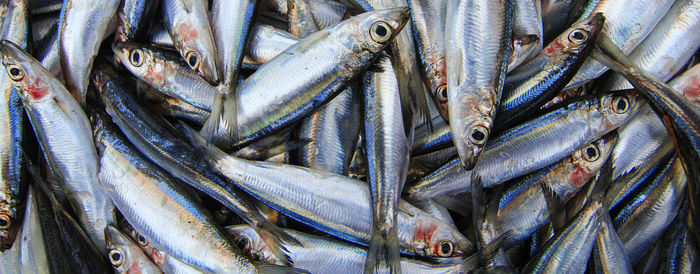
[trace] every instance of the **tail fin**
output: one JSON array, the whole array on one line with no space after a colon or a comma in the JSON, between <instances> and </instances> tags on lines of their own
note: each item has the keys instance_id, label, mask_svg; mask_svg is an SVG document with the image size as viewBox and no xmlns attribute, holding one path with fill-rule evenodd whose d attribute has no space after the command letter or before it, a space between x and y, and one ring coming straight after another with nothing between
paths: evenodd
<instances>
[{"instance_id":1,"label":"tail fin","mask_svg":"<svg viewBox=\"0 0 700 274\"><path fill-rule=\"evenodd\" d=\"M376 272L383 266L388 267L390 273L401 273L400 262L400 254L398 240L398 231L396 226L393 226L389 231L382 230L375 226L374 225L371 237L365 265L364 273L372 273Z\"/></svg>"},{"instance_id":2,"label":"tail fin","mask_svg":"<svg viewBox=\"0 0 700 274\"><path fill-rule=\"evenodd\" d=\"M200 132L204 138L218 147L227 148L233 145L238 139L238 128L237 117L238 101L235 92L235 87L233 88L221 85L219 88L219 92L215 97L212 107L210 117L204 124Z\"/></svg>"},{"instance_id":3,"label":"tail fin","mask_svg":"<svg viewBox=\"0 0 700 274\"><path fill-rule=\"evenodd\" d=\"M283 262L288 266L293 266L293 262L287 254L288 250L284 247L283 243L291 245L302 246L299 241L280 229L277 225L265 220L257 224L254 228L258 234L270 249L274 256Z\"/></svg>"},{"instance_id":4,"label":"tail fin","mask_svg":"<svg viewBox=\"0 0 700 274\"><path fill-rule=\"evenodd\" d=\"M253 263L258 273L265 274L289 274L310 273L308 271L301 269L289 267L274 265L259 263L255 262L257 263Z\"/></svg>"}]
</instances>

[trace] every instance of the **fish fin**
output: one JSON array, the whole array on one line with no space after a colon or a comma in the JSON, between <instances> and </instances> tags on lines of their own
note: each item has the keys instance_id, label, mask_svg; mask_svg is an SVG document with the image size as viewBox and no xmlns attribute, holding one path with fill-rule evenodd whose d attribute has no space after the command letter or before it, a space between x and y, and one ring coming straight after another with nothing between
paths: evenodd
<instances>
[{"instance_id":1,"label":"fish fin","mask_svg":"<svg viewBox=\"0 0 700 274\"><path fill-rule=\"evenodd\" d=\"M274 256L281 260L286 266L293 266L293 262L287 254L288 250L284 246L282 243L298 246L302 246L299 241L280 229L279 227L272 223L266 220L262 222L258 223L256 227L254 227L256 231L261 237L266 244L270 249Z\"/></svg>"},{"instance_id":2,"label":"fish fin","mask_svg":"<svg viewBox=\"0 0 700 274\"><path fill-rule=\"evenodd\" d=\"M210 116L204 124L200 132L205 139L219 147L226 148L235 143L238 138L237 110L238 106L237 97L234 88L229 88L225 86L220 86L219 91L215 97L212 107Z\"/></svg>"},{"instance_id":3,"label":"fish fin","mask_svg":"<svg viewBox=\"0 0 700 274\"><path fill-rule=\"evenodd\" d=\"M459 273L467 273L476 269L483 266L487 265L481 262L488 262L493 260L498 254L508 238L512 237L512 233L513 232L509 231L494 239L491 243L487 245L482 249L476 252L462 261L460 263L460 269Z\"/></svg>"},{"instance_id":4,"label":"fish fin","mask_svg":"<svg viewBox=\"0 0 700 274\"><path fill-rule=\"evenodd\" d=\"M388 231L379 229L375 224L372 232L364 270L364 273L374 273L381 269L382 266L388 267L390 273L401 273L400 262L400 256L398 240L398 231L396 225L392 226Z\"/></svg>"},{"instance_id":5,"label":"fish fin","mask_svg":"<svg viewBox=\"0 0 700 274\"><path fill-rule=\"evenodd\" d=\"M103 253L91 239L87 233L84 230L78 221L71 216L64 208L58 200L48 184L42 177L37 166L33 164L26 154L22 154L27 164L27 170L32 178L32 182L47 196L52 206L51 207L55 215L54 217L57 223L62 223L58 221L59 215L63 215L63 217L75 230L78 234L89 247L93 253L102 255ZM59 226L59 229L63 230L63 226Z\"/></svg>"},{"instance_id":6,"label":"fish fin","mask_svg":"<svg viewBox=\"0 0 700 274\"><path fill-rule=\"evenodd\" d=\"M540 186L543 192L548 209L549 210L550 220L552 223L555 233L557 235L566 224L566 211L562 209L563 205L560 198L553 190L553 189L546 184L540 183Z\"/></svg>"},{"instance_id":7,"label":"fish fin","mask_svg":"<svg viewBox=\"0 0 700 274\"><path fill-rule=\"evenodd\" d=\"M307 273L311 273L307 271L302 269L300 269L291 267L274 265L266 264L258 262L253 262L253 264L256 269L258 273L265 274L265 273L270 274L290 274Z\"/></svg>"},{"instance_id":8,"label":"fish fin","mask_svg":"<svg viewBox=\"0 0 700 274\"><path fill-rule=\"evenodd\" d=\"M623 71L627 67L635 67L629 58L615 43L609 36L604 33L600 33L594 49L590 54L591 57L607 66L616 71Z\"/></svg>"},{"instance_id":9,"label":"fish fin","mask_svg":"<svg viewBox=\"0 0 700 274\"><path fill-rule=\"evenodd\" d=\"M609 158L602 167L599 172L593 187L592 187L589 200L594 201L604 201L605 194L610 186L612 181L613 171L613 162L612 158Z\"/></svg>"}]
</instances>

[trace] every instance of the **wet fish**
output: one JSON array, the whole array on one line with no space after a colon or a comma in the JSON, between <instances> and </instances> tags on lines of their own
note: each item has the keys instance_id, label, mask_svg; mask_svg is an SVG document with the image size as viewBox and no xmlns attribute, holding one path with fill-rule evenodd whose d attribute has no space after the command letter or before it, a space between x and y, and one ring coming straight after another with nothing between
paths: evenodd
<instances>
[{"instance_id":1,"label":"wet fish","mask_svg":"<svg viewBox=\"0 0 700 274\"><path fill-rule=\"evenodd\" d=\"M163 22L170 35L175 46L185 62L190 68L211 84L217 84L220 80L220 68L218 68L216 60L216 46L213 39L212 29L210 25L208 13L208 1L204 0L162 0L162 5Z\"/></svg>"},{"instance_id":2,"label":"wet fish","mask_svg":"<svg viewBox=\"0 0 700 274\"><path fill-rule=\"evenodd\" d=\"M451 0L447 2L449 7L446 18L446 55L452 57L447 59L447 88L450 126L454 142L461 160L462 166L467 170L473 169L485 144L489 138L498 104L501 98L510 49L507 44L511 42L512 10L512 0L500 1Z\"/></svg>"},{"instance_id":3,"label":"wet fish","mask_svg":"<svg viewBox=\"0 0 700 274\"><path fill-rule=\"evenodd\" d=\"M59 40L58 44L61 68L67 88L78 102L84 107L86 103L86 97L90 73L94 61L103 40L108 34L108 26L119 6L120 1L116 0L103 1L99 6L92 1L86 0L65 0L62 6L58 34ZM87 24L84 22L92 22Z\"/></svg>"},{"instance_id":4,"label":"wet fish","mask_svg":"<svg viewBox=\"0 0 700 274\"><path fill-rule=\"evenodd\" d=\"M115 41L120 42L138 40L142 40L147 33L151 23L151 19L155 14L157 6L160 4L160 0L151 1L147 0L127 0L121 2L116 14L118 22L115 32Z\"/></svg>"},{"instance_id":5,"label":"wet fish","mask_svg":"<svg viewBox=\"0 0 700 274\"><path fill-rule=\"evenodd\" d=\"M26 194L27 183L24 177L24 170L25 164L22 156L25 151L25 147L30 143L24 135L31 134L26 127L27 123L19 93L13 85L12 80L6 77L7 73L3 66L0 78L0 130L3 134L0 143L0 251L10 248L13 244L19 227L19 222L21 198ZM0 37L18 44L25 50L29 50L29 27L28 23L29 7L26 1L13 0L0 2L0 15L2 16L0 32Z\"/></svg>"},{"instance_id":6,"label":"wet fish","mask_svg":"<svg viewBox=\"0 0 700 274\"><path fill-rule=\"evenodd\" d=\"M472 171L462 170L458 159L452 160L418 182L407 190L411 199L425 199L461 191L467 191L471 188L472 176L479 176L483 187L491 187L511 179L524 175L551 164L569 155L574 151L613 130L625 122L636 113L643 100L633 92L623 92L582 98L565 106L509 130L494 138L487 145L482 158ZM551 147L551 143L557 143L558 147Z\"/></svg>"},{"instance_id":7,"label":"wet fish","mask_svg":"<svg viewBox=\"0 0 700 274\"><path fill-rule=\"evenodd\" d=\"M133 242L126 236L114 227L110 225L105 229L105 233L107 241L108 255L109 260L116 273L162 273L162 271L155 265L149 259L139 248L137 244Z\"/></svg>"},{"instance_id":8,"label":"wet fish","mask_svg":"<svg viewBox=\"0 0 700 274\"><path fill-rule=\"evenodd\" d=\"M22 101L32 126L37 134L40 146L53 174L65 189L81 224L95 245L105 251L104 229L114 218L114 206L101 187L97 177L98 169L98 158L93 144L89 121L79 104L62 84L33 58L12 42L4 40L0 42L0 52L2 56L2 63L6 70L9 78Z\"/></svg>"}]
</instances>

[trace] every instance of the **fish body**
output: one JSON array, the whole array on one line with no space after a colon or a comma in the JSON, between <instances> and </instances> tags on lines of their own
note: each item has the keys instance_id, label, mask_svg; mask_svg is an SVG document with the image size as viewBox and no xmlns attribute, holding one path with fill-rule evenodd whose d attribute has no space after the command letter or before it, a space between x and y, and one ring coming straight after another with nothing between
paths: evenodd
<instances>
[{"instance_id":1,"label":"fish body","mask_svg":"<svg viewBox=\"0 0 700 274\"><path fill-rule=\"evenodd\" d=\"M501 98L508 60L510 53L508 45L511 39L512 11L512 0L502 1L452 0L447 3L449 7L446 18L446 56L449 56L446 63L447 73L447 89L450 127L462 164L467 171L473 169L484 146L489 138L498 104Z\"/></svg>"},{"instance_id":2,"label":"fish body","mask_svg":"<svg viewBox=\"0 0 700 274\"><path fill-rule=\"evenodd\" d=\"M59 81L41 66L39 62L11 42L5 40L0 43L3 66L7 69L7 74L22 101L38 139L44 156L47 160L51 171L66 191L68 197L77 213L77 218L95 245L104 248L104 228L114 220L114 206L101 187L97 176L98 170L98 157L92 139L89 121L79 104Z\"/></svg>"},{"instance_id":3,"label":"fish body","mask_svg":"<svg viewBox=\"0 0 700 274\"><path fill-rule=\"evenodd\" d=\"M15 234L19 225L21 197L25 195L27 184L24 177L24 165L23 154L28 143L25 139L27 121L19 94L12 85L12 80L7 77L4 66L0 71L0 98L0 146L0 251L7 249L12 246L15 239ZM0 32L2 39L9 40L22 46L24 50L29 50L29 27L28 23L29 9L27 1L15 1L0 2L0 15L2 16Z\"/></svg>"},{"instance_id":4,"label":"fish body","mask_svg":"<svg viewBox=\"0 0 700 274\"><path fill-rule=\"evenodd\" d=\"M59 41L58 46L60 63L66 85L66 87L81 105L85 105L87 91L90 73L94 61L103 40L108 34L108 26L119 6L120 1L116 0L102 1L100 5L96 5L92 0L65 0L61 9L60 24L58 33Z\"/></svg>"},{"instance_id":5,"label":"fish body","mask_svg":"<svg viewBox=\"0 0 700 274\"><path fill-rule=\"evenodd\" d=\"M204 0L162 0L162 5L163 22L171 37L174 45L188 66L207 81L212 84L217 84L220 80L220 68L217 67L216 56L216 47L213 36L208 14L208 1Z\"/></svg>"},{"instance_id":6,"label":"fish body","mask_svg":"<svg viewBox=\"0 0 700 274\"><path fill-rule=\"evenodd\" d=\"M482 158L473 170L465 171L460 168L458 158L450 161L409 188L407 192L412 199L426 199L450 193L469 190L472 182L472 176L478 176L484 187L491 187L511 179L524 175L551 164L569 155L579 148L599 138L623 124L636 113L643 100L633 92L625 92L615 94L601 95L597 97L586 97L534 119L502 133L487 144ZM553 142L559 145L552 148Z\"/></svg>"},{"instance_id":7,"label":"fish body","mask_svg":"<svg viewBox=\"0 0 700 274\"><path fill-rule=\"evenodd\" d=\"M118 22L115 32L115 41L121 42L145 39L143 38L147 33L151 23L151 19L155 14L157 6L160 4L160 0L129 0L125 1L121 1L121 4L116 14Z\"/></svg>"},{"instance_id":8,"label":"fish body","mask_svg":"<svg viewBox=\"0 0 700 274\"><path fill-rule=\"evenodd\" d=\"M91 113L96 144L100 153L100 179L109 195L124 216L139 234L173 256L204 271L248 273L255 272L252 264L246 259L237 255L233 247L214 223L213 217L209 214L178 186L174 179L161 170L138 152L117 129L102 115ZM112 249L110 249L110 259L115 265ZM175 220L177 225L169 225ZM133 182L128 185L122 182ZM143 208L151 209L144 212Z\"/></svg>"}]
</instances>

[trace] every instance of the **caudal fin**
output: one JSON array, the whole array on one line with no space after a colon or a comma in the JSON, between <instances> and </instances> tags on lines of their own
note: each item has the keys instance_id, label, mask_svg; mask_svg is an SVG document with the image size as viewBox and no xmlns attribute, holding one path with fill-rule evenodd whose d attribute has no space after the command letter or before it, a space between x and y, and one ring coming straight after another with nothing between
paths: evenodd
<instances>
[{"instance_id":1,"label":"caudal fin","mask_svg":"<svg viewBox=\"0 0 700 274\"><path fill-rule=\"evenodd\" d=\"M387 231L382 231L374 225L371 237L365 265L364 273L374 273L383 268L388 268L390 273L401 273L400 262L400 255L398 237L398 231L396 225Z\"/></svg>"},{"instance_id":2,"label":"caudal fin","mask_svg":"<svg viewBox=\"0 0 700 274\"><path fill-rule=\"evenodd\" d=\"M204 124L200 132L201 135L208 141L221 148L226 149L234 144L238 138L238 133L237 112L238 106L237 97L235 93L235 87L233 88L223 86L219 87L219 92L215 97L212 107L210 116Z\"/></svg>"}]
</instances>

